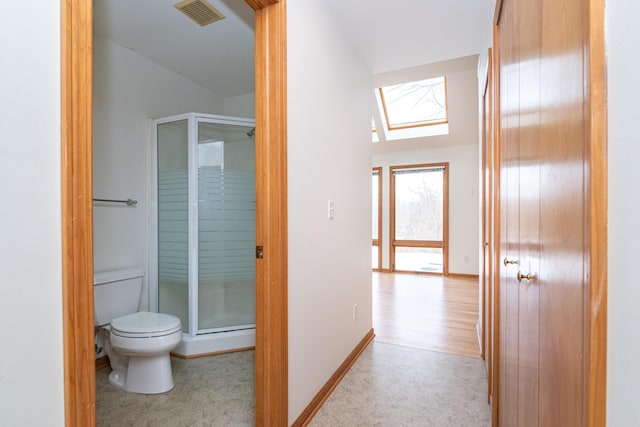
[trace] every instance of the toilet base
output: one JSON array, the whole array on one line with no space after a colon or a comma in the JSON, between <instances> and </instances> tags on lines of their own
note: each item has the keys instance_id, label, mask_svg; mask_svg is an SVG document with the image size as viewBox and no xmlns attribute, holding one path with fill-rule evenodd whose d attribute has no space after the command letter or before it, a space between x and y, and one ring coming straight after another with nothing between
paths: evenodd
<instances>
[{"instance_id":1,"label":"toilet base","mask_svg":"<svg viewBox=\"0 0 640 427\"><path fill-rule=\"evenodd\" d=\"M162 354L164 355L139 357L133 356L129 356L128 365L126 372L112 371L109 376L109 382L114 386L125 391L142 394L158 394L167 392L174 388L174 383L172 377L171 364L169 354Z\"/></svg>"},{"instance_id":2,"label":"toilet base","mask_svg":"<svg viewBox=\"0 0 640 427\"><path fill-rule=\"evenodd\" d=\"M110 384L111 384L117 388L121 389L125 388L124 387L126 376L127 375L120 372L115 371L111 371L108 378Z\"/></svg>"}]
</instances>

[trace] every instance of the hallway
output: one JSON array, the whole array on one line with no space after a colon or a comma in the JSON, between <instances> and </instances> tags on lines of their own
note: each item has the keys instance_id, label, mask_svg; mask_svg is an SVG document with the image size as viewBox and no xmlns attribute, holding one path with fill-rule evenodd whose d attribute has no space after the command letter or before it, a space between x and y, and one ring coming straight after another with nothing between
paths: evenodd
<instances>
[{"instance_id":1,"label":"hallway","mask_svg":"<svg viewBox=\"0 0 640 427\"><path fill-rule=\"evenodd\" d=\"M478 314L478 280L473 278L457 278L411 274L373 273L373 321L376 338L362 354L312 420L311 426L490 426L491 416L486 400L487 375L484 363L480 358L476 329Z\"/></svg>"},{"instance_id":2,"label":"hallway","mask_svg":"<svg viewBox=\"0 0 640 427\"><path fill-rule=\"evenodd\" d=\"M467 426L489 426L491 417L489 407L486 402L486 371L481 360L472 358L382 343L374 341L363 353L323 405L309 425L317 427L322 426Z\"/></svg>"}]
</instances>

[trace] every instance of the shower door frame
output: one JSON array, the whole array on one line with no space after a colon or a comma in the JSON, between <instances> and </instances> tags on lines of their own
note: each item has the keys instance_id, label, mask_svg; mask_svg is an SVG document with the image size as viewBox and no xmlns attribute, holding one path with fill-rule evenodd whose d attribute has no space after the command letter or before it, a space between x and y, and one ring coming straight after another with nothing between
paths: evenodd
<instances>
[{"instance_id":1,"label":"shower door frame","mask_svg":"<svg viewBox=\"0 0 640 427\"><path fill-rule=\"evenodd\" d=\"M255 323L225 327L203 329L199 329L199 222L197 150L199 123L208 123L244 127L255 127L255 119L192 112L151 120L151 174L150 219L151 239L148 275L150 307L151 311L159 312L158 239L158 146L157 125L187 120L187 140L188 212L188 325L186 335L193 337L210 333L255 329Z\"/></svg>"}]
</instances>

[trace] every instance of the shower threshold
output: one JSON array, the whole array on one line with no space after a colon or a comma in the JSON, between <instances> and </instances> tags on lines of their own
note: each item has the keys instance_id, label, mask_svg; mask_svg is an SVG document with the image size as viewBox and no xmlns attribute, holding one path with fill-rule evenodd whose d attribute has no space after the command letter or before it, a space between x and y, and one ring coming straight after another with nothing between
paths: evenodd
<instances>
[{"instance_id":1,"label":"shower threshold","mask_svg":"<svg viewBox=\"0 0 640 427\"><path fill-rule=\"evenodd\" d=\"M209 333L192 336L188 334L183 334L183 339L171 354L183 358L190 358L207 356L216 354L247 350L255 348L255 328Z\"/></svg>"}]
</instances>

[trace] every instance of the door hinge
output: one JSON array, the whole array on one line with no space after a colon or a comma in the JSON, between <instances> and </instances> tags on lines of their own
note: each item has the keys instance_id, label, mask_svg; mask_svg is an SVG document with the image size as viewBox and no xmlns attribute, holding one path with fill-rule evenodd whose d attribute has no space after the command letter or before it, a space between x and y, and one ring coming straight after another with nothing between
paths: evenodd
<instances>
[{"instance_id":1,"label":"door hinge","mask_svg":"<svg viewBox=\"0 0 640 427\"><path fill-rule=\"evenodd\" d=\"M264 253L263 246L256 246L256 259L263 259L263 257Z\"/></svg>"}]
</instances>

